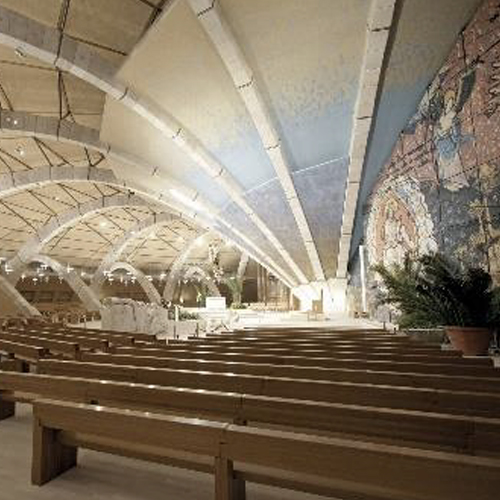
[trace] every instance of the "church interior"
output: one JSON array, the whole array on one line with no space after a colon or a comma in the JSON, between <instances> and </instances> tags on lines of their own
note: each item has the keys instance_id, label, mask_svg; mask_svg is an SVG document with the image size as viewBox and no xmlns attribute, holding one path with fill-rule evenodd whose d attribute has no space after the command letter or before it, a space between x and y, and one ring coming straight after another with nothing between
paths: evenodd
<instances>
[{"instance_id":1,"label":"church interior","mask_svg":"<svg viewBox=\"0 0 500 500\"><path fill-rule=\"evenodd\" d=\"M326 500L494 500L500 497L500 0L0 0L0 500Z\"/></svg>"}]
</instances>

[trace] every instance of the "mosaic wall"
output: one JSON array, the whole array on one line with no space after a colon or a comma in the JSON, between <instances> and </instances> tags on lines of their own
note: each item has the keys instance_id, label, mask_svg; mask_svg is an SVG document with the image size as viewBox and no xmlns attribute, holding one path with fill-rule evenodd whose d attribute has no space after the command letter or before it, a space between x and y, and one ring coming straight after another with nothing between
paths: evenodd
<instances>
[{"instance_id":1,"label":"mosaic wall","mask_svg":"<svg viewBox=\"0 0 500 500\"><path fill-rule=\"evenodd\" d=\"M389 160L383 170L370 198L364 237L369 263L383 262L387 264L400 262L409 250L420 254L438 250L465 262L485 266L500 283L500 0L487 0L461 35L447 60L426 92L416 113L400 136ZM351 272L353 288L358 286L357 263L353 262Z\"/></svg>"},{"instance_id":2,"label":"mosaic wall","mask_svg":"<svg viewBox=\"0 0 500 500\"><path fill-rule=\"evenodd\" d=\"M417 112L401 135L387 164L372 194L365 236L371 263L382 261L388 264L400 261L407 250L413 250L422 253L437 249L452 253L458 258L482 264L500 277L500 10L500 0L486 2L460 37L448 59L425 94Z\"/></svg>"}]
</instances>

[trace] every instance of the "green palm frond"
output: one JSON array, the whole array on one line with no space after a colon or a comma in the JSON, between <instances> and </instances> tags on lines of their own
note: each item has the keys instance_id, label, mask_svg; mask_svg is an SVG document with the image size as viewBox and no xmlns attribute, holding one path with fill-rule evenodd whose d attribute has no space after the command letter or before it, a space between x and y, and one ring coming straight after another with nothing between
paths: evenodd
<instances>
[{"instance_id":1,"label":"green palm frond","mask_svg":"<svg viewBox=\"0 0 500 500\"><path fill-rule=\"evenodd\" d=\"M401 311L400 326L424 327L445 325L468 326L497 326L500 319L500 293L498 288L493 288L491 277L486 271L478 268L463 269L457 264L440 254L429 254L414 260L408 255L402 265L396 265L389 268L383 265L374 266L373 270L379 274L386 289L382 294L381 303L394 305Z\"/></svg>"}]
</instances>

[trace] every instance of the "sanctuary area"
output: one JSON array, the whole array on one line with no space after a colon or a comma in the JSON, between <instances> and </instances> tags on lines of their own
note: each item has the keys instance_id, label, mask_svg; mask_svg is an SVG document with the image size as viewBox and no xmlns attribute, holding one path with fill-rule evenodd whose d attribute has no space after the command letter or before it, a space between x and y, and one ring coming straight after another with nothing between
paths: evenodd
<instances>
[{"instance_id":1,"label":"sanctuary area","mask_svg":"<svg viewBox=\"0 0 500 500\"><path fill-rule=\"evenodd\" d=\"M0 500L424 500L498 500L500 491L500 0L0 0Z\"/></svg>"}]
</instances>

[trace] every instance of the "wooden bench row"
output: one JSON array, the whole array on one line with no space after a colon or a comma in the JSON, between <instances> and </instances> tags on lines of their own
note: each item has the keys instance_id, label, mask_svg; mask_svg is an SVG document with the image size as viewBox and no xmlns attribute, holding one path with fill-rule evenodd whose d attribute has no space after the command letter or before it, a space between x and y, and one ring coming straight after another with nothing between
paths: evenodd
<instances>
[{"instance_id":1,"label":"wooden bench row","mask_svg":"<svg viewBox=\"0 0 500 500\"><path fill-rule=\"evenodd\" d=\"M0 339L8 341L22 343L46 348L55 354L61 354L77 359L81 350L86 348L104 351L109 351L109 341L102 339L94 339L86 337L77 337L73 335L48 333L50 334L32 332L28 333L20 333L0 332ZM189 345L177 346L163 346L159 344L141 343L131 347L136 353L141 350L161 350L168 352L199 349L199 351L250 354L289 355L298 352L292 348L275 348L231 347L206 345L200 346ZM406 354L430 356L441 358L452 358L454 353L411 350L396 349L383 349L367 352L360 350L366 354L395 355ZM352 353L360 352L351 348L350 350L304 349L299 351L301 355L309 357L326 357L331 354ZM122 347L118 346L113 352L122 352Z\"/></svg>"},{"instance_id":2,"label":"wooden bench row","mask_svg":"<svg viewBox=\"0 0 500 500\"><path fill-rule=\"evenodd\" d=\"M418 387L375 385L371 383L361 383L282 378L170 369L114 365L95 363L49 360L41 360L38 365L39 374L43 374L148 384L180 387L276 397L391 408L470 415L498 416L500 409L500 394L484 392L459 391L426 387Z\"/></svg>"},{"instance_id":3,"label":"wooden bench row","mask_svg":"<svg viewBox=\"0 0 500 500\"><path fill-rule=\"evenodd\" d=\"M216 391L199 391L195 389L109 381L103 385L102 381L81 378L15 373L0 373L0 411L5 419L15 414L15 402L33 403L37 399L46 398L132 409L137 409L188 416L195 416L241 424L270 425L316 434L326 432L357 440L368 439L379 442L405 445L423 448L500 457L500 419L371 407L367 406L297 400L247 394L227 393Z\"/></svg>"},{"instance_id":4,"label":"wooden bench row","mask_svg":"<svg viewBox=\"0 0 500 500\"><path fill-rule=\"evenodd\" d=\"M99 352L108 352L113 346L134 346L135 337L122 335L113 338L108 334L86 334L72 330L46 330L30 327L25 329L11 328L0 332L0 350L8 354L29 362L36 363L40 358L52 355L60 355L72 359L79 359L82 352L90 351ZM140 341L144 347L152 348L166 345L156 341L148 343Z\"/></svg>"},{"instance_id":5,"label":"wooden bench row","mask_svg":"<svg viewBox=\"0 0 500 500\"><path fill-rule=\"evenodd\" d=\"M448 375L471 377L500 377L500 371L494 368L493 364L484 366L466 365L445 360L441 363L366 360L354 358L341 359L333 358L329 360L328 366L304 365L291 363L287 363L287 358L274 358L273 362L261 362L259 357L256 362L254 356L239 356L236 361L232 355L213 355L209 353L199 357L183 358L181 353L160 352L160 356L150 356L147 351L137 351L141 354L87 353L82 354L82 360L86 361L107 362L120 365L181 368L186 363L191 363L194 367L197 363L201 369L211 369L232 372L235 368L238 373L263 373L275 368L286 369L297 369L308 376L304 378L322 379L330 370L343 369L376 372L385 371Z\"/></svg>"},{"instance_id":6,"label":"wooden bench row","mask_svg":"<svg viewBox=\"0 0 500 500\"><path fill-rule=\"evenodd\" d=\"M51 330L68 331L76 333L89 334L107 334L114 337L124 336L127 337L133 337L134 339L146 341L152 341L157 340L155 336L145 333L127 332L112 330L105 329L87 328L81 328L64 326L60 324L45 323L41 325L37 325L37 327L46 330Z\"/></svg>"},{"instance_id":7,"label":"wooden bench row","mask_svg":"<svg viewBox=\"0 0 500 500\"><path fill-rule=\"evenodd\" d=\"M109 408L47 400L40 400L35 403L32 480L34 484L41 485L76 465L78 446L211 473L215 476L215 500L241 500L245 497L241 481L256 482L347 499L388 500L492 500L500 487L500 461L496 459L394 446L370 442L364 442L239 426L231 424Z\"/></svg>"},{"instance_id":8,"label":"wooden bench row","mask_svg":"<svg viewBox=\"0 0 500 500\"><path fill-rule=\"evenodd\" d=\"M316 357L327 356L336 352L343 351L359 351L368 353L391 354L406 354L415 355L419 354L424 355L444 357L461 357L460 352L450 350L430 349L425 347L413 346L379 346L377 345L369 347L353 343L348 343L329 346L322 345L318 346L307 344L299 347L297 346L280 344L272 347L264 346L255 346L250 343L245 343L232 346L207 342L199 344L197 343L188 342L180 345L168 345L168 350L182 350L187 349L200 350L204 350L216 352L238 352L260 354L295 354L299 352L311 357Z\"/></svg>"},{"instance_id":9,"label":"wooden bench row","mask_svg":"<svg viewBox=\"0 0 500 500\"><path fill-rule=\"evenodd\" d=\"M304 365L308 366L329 367L334 360L351 359L356 359L393 362L401 361L410 362L435 364L456 363L461 366L478 366L489 367L493 366L490 358L466 358L438 353L427 354L375 353L362 350L342 350L313 356L307 352L286 351L286 353L265 351L257 353L253 352L232 350L197 350L193 348L173 349L157 346L150 348L146 346L118 347L112 351L116 354L162 357L169 356L176 356L184 358L222 359L238 361L252 358L252 362Z\"/></svg>"},{"instance_id":10,"label":"wooden bench row","mask_svg":"<svg viewBox=\"0 0 500 500\"><path fill-rule=\"evenodd\" d=\"M0 337L0 352L4 352L7 357L13 357L29 363L37 363L41 359L47 356L49 352L46 348L33 346L20 343L3 340Z\"/></svg>"},{"instance_id":11,"label":"wooden bench row","mask_svg":"<svg viewBox=\"0 0 500 500\"><path fill-rule=\"evenodd\" d=\"M256 347L269 349L278 348L287 348L300 350L309 349L321 349L328 350L353 347L369 350L387 349L441 351L440 347L435 344L413 342L409 340L401 341L376 341L372 340L368 341L363 341L358 339L348 340L343 339L339 340L317 341L315 340L296 340L292 341L286 340L267 341L263 340L243 339L234 340L206 339L182 340L168 339L168 346L183 346L187 345L206 346L214 346L227 348L238 347Z\"/></svg>"},{"instance_id":12,"label":"wooden bench row","mask_svg":"<svg viewBox=\"0 0 500 500\"><path fill-rule=\"evenodd\" d=\"M315 333L273 334L245 333L226 332L214 333L207 333L206 336L201 338L220 341L248 340L255 340L265 342L271 342L279 340L284 340L292 342L297 341L313 341L348 340L355 340L371 342L371 341L414 342L411 338L404 334L387 334L373 333L365 331L352 331L350 332L336 331L331 332ZM201 337L190 337L195 340L199 340Z\"/></svg>"},{"instance_id":13,"label":"wooden bench row","mask_svg":"<svg viewBox=\"0 0 500 500\"><path fill-rule=\"evenodd\" d=\"M362 383L371 383L375 385L386 385L416 387L432 387L445 389L487 392L500 392L500 377L497 371L492 369L489 377L466 376L462 373L453 375L437 373L433 374L404 371L383 371L361 370L355 367L347 368L319 368L290 366L262 365L247 363L232 363L203 360L187 360L167 358L136 358L132 356L125 356L95 353L82 353L81 360L87 362L174 369L261 376L275 378L293 378L315 380L323 380Z\"/></svg>"},{"instance_id":14,"label":"wooden bench row","mask_svg":"<svg viewBox=\"0 0 500 500\"><path fill-rule=\"evenodd\" d=\"M63 337L68 338L76 338L89 343L101 341L101 342L105 342L109 345L120 345L129 346L133 345L133 337L127 337L123 336L117 337L116 341L110 338L106 335L101 335L97 334L93 335L86 334L85 332L79 332L72 330L59 330L53 329L49 330L30 327L25 329L15 328L10 328L3 331L6 333L21 335L33 336L51 338Z\"/></svg>"},{"instance_id":15,"label":"wooden bench row","mask_svg":"<svg viewBox=\"0 0 500 500\"><path fill-rule=\"evenodd\" d=\"M140 335L137 337L133 334L114 333L104 332L89 332L85 330L76 328L69 329L65 328L40 328L31 326L25 328L11 327L5 330L6 332L22 334L51 335L58 335L71 336L93 340L98 339L106 341L111 345L133 345L135 340L154 344L159 342L152 335L148 342ZM165 344L165 342L161 342L161 344Z\"/></svg>"}]
</instances>

